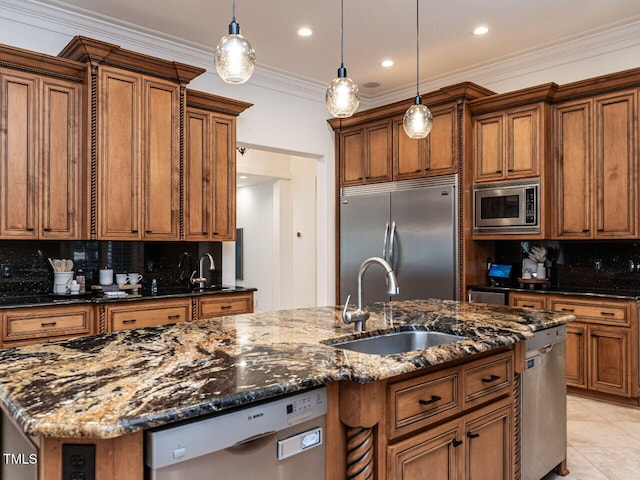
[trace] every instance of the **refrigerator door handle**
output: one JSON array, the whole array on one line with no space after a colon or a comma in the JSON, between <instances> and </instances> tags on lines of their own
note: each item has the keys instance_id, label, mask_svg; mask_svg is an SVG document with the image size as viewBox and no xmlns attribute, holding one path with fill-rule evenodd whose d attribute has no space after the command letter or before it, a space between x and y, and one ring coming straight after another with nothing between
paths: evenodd
<instances>
[{"instance_id":1,"label":"refrigerator door handle","mask_svg":"<svg viewBox=\"0 0 640 480\"><path fill-rule=\"evenodd\" d=\"M389 231L389 224L387 221L386 224L384 236L384 241L383 245L382 258L388 261L389 261L389 259L387 253L387 242Z\"/></svg>"},{"instance_id":2,"label":"refrigerator door handle","mask_svg":"<svg viewBox=\"0 0 640 480\"><path fill-rule=\"evenodd\" d=\"M388 261L392 268L395 269L394 264L394 249L395 239L396 229L396 225L395 221L393 222L392 223L391 230L389 238L390 238L389 245L389 257Z\"/></svg>"}]
</instances>

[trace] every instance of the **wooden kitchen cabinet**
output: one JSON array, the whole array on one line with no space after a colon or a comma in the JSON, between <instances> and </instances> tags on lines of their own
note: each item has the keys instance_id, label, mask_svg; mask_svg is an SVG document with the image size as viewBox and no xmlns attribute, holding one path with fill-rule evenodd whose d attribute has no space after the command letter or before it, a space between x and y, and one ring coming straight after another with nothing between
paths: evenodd
<instances>
[{"instance_id":1,"label":"wooden kitchen cabinet","mask_svg":"<svg viewBox=\"0 0 640 480\"><path fill-rule=\"evenodd\" d=\"M638 344L638 305L636 301L630 300L599 299L595 300L567 296L551 295L548 299L550 310L561 311L575 315L577 321L567 324L567 385L579 389L627 398L638 398L640 394L638 367L639 363Z\"/></svg>"},{"instance_id":2,"label":"wooden kitchen cabinet","mask_svg":"<svg viewBox=\"0 0 640 480\"><path fill-rule=\"evenodd\" d=\"M104 313L106 320L106 332L116 331L134 328L140 328L184 322L191 320L191 298L182 298L180 299L169 299L147 300L119 303L110 303L105 305L104 309Z\"/></svg>"},{"instance_id":3,"label":"wooden kitchen cabinet","mask_svg":"<svg viewBox=\"0 0 640 480\"><path fill-rule=\"evenodd\" d=\"M500 181L509 179L534 178L540 176L544 152L544 133L545 103L535 104L478 115L474 115L473 120L474 141L473 145L474 159L474 182Z\"/></svg>"},{"instance_id":4,"label":"wooden kitchen cabinet","mask_svg":"<svg viewBox=\"0 0 640 480\"><path fill-rule=\"evenodd\" d=\"M87 189L91 197L89 234L92 239L115 240L180 240L182 151L182 122L186 84L205 70L200 68L165 60L126 50L116 45L84 37L76 36L58 56L87 63L86 115L91 121L88 136L89 185Z\"/></svg>"},{"instance_id":5,"label":"wooden kitchen cabinet","mask_svg":"<svg viewBox=\"0 0 640 480\"><path fill-rule=\"evenodd\" d=\"M79 109L85 67L78 63L9 47L1 46L0 57L5 68L0 68L0 123L2 127L0 134L0 238L11 239L80 239L82 235L82 191L80 187L82 168L80 147L82 118Z\"/></svg>"},{"instance_id":6,"label":"wooden kitchen cabinet","mask_svg":"<svg viewBox=\"0 0 640 480\"><path fill-rule=\"evenodd\" d=\"M546 296L543 294L530 294L519 292L509 293L509 305L517 307L537 309L546 309L547 307Z\"/></svg>"},{"instance_id":7,"label":"wooden kitchen cabinet","mask_svg":"<svg viewBox=\"0 0 640 480\"><path fill-rule=\"evenodd\" d=\"M184 240L205 241L230 241L236 238L235 218L236 188L236 116L252 104L227 100L206 93L188 90L187 97L184 184Z\"/></svg>"},{"instance_id":8,"label":"wooden kitchen cabinet","mask_svg":"<svg viewBox=\"0 0 640 480\"><path fill-rule=\"evenodd\" d=\"M179 160L179 85L115 68L101 67L98 88L99 95L98 136L99 141L97 191L100 239L137 240L179 240L180 165Z\"/></svg>"},{"instance_id":9,"label":"wooden kitchen cabinet","mask_svg":"<svg viewBox=\"0 0 640 480\"><path fill-rule=\"evenodd\" d=\"M560 239L579 239L634 238L638 236L637 206L638 160L638 89L629 89L617 92L593 96L589 98L562 102L555 107L555 116L554 203L553 237Z\"/></svg>"},{"instance_id":10,"label":"wooden kitchen cabinet","mask_svg":"<svg viewBox=\"0 0 640 480\"><path fill-rule=\"evenodd\" d=\"M245 292L241 293L218 294L205 296L199 296L197 304L197 319L203 319L214 318L229 315L233 315L253 312L253 292Z\"/></svg>"},{"instance_id":11,"label":"wooden kitchen cabinet","mask_svg":"<svg viewBox=\"0 0 640 480\"><path fill-rule=\"evenodd\" d=\"M392 180L392 122L388 120L369 123L365 126L359 126L343 130L339 134L340 186L358 185L372 183L387 182Z\"/></svg>"},{"instance_id":12,"label":"wooden kitchen cabinet","mask_svg":"<svg viewBox=\"0 0 640 480\"><path fill-rule=\"evenodd\" d=\"M0 311L0 318L2 322L2 348L61 340L74 337L94 334L96 331L93 319L93 310L91 305L61 305L52 307L47 306L39 307L8 309Z\"/></svg>"},{"instance_id":13,"label":"wooden kitchen cabinet","mask_svg":"<svg viewBox=\"0 0 640 480\"><path fill-rule=\"evenodd\" d=\"M511 480L513 467L513 408L510 399L504 399L457 419L425 431L387 447L387 479L392 480L411 480L421 478L434 478L450 480Z\"/></svg>"},{"instance_id":14,"label":"wooden kitchen cabinet","mask_svg":"<svg viewBox=\"0 0 640 480\"><path fill-rule=\"evenodd\" d=\"M425 139L413 139L407 136L403 128L402 118L393 119L393 181L405 180L436 175L443 175L457 172L458 152L458 135L457 108L455 104L437 106L430 108L433 118L432 130Z\"/></svg>"}]
</instances>

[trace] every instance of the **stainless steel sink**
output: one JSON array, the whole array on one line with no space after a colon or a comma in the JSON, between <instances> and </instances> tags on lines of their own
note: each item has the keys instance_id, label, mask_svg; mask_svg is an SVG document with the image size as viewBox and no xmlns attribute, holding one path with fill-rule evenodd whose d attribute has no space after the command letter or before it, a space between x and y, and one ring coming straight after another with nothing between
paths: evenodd
<instances>
[{"instance_id":1,"label":"stainless steel sink","mask_svg":"<svg viewBox=\"0 0 640 480\"><path fill-rule=\"evenodd\" d=\"M343 342L331 343L330 345L337 348L345 349L361 353L381 355L386 355L412 351L425 349L434 346L452 343L468 338L468 337L455 335L434 331L405 331L391 333L378 336L361 338Z\"/></svg>"}]
</instances>

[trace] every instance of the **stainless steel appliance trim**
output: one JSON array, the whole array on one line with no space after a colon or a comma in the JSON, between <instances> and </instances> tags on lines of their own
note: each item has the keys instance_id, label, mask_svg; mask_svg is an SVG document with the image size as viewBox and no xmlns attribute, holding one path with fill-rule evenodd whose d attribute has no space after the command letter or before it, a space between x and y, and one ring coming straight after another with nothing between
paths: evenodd
<instances>
[{"instance_id":1,"label":"stainless steel appliance trim","mask_svg":"<svg viewBox=\"0 0 640 480\"><path fill-rule=\"evenodd\" d=\"M392 182L387 182L365 185L345 187L340 189L340 198L365 194L382 193L414 189L435 186L447 186L454 185L457 189L458 185L458 174L447 175L402 181Z\"/></svg>"},{"instance_id":2,"label":"stainless steel appliance trim","mask_svg":"<svg viewBox=\"0 0 640 480\"><path fill-rule=\"evenodd\" d=\"M541 195L539 179L492 183L486 184L473 185L473 215L474 233L540 233L540 201ZM480 206L479 199L490 197L506 196L513 193L512 192L516 193L520 199L518 218L507 218L481 219ZM526 190L532 188L535 190L534 204L535 223L526 223Z\"/></svg>"}]
</instances>

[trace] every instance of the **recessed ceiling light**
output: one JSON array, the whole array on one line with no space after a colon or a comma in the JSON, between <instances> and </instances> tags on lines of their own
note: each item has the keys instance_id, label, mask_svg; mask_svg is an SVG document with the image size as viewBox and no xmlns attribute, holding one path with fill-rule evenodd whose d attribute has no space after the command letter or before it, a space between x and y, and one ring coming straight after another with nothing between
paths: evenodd
<instances>
[{"instance_id":1,"label":"recessed ceiling light","mask_svg":"<svg viewBox=\"0 0 640 480\"><path fill-rule=\"evenodd\" d=\"M310 28L306 27L303 27L299 29L297 33L299 35L304 37L311 36L313 32Z\"/></svg>"},{"instance_id":2,"label":"recessed ceiling light","mask_svg":"<svg viewBox=\"0 0 640 480\"><path fill-rule=\"evenodd\" d=\"M384 67L388 68L394 65L394 64L393 60L388 59L381 61L381 66Z\"/></svg>"},{"instance_id":3,"label":"recessed ceiling light","mask_svg":"<svg viewBox=\"0 0 640 480\"><path fill-rule=\"evenodd\" d=\"M483 25L484 26L479 26L474 29L473 33L476 35L483 35L487 33L488 33L489 29L488 27Z\"/></svg>"},{"instance_id":4,"label":"recessed ceiling light","mask_svg":"<svg viewBox=\"0 0 640 480\"><path fill-rule=\"evenodd\" d=\"M372 81L371 82L367 82L361 85L364 87L367 88L376 88L382 85L378 82Z\"/></svg>"}]
</instances>

